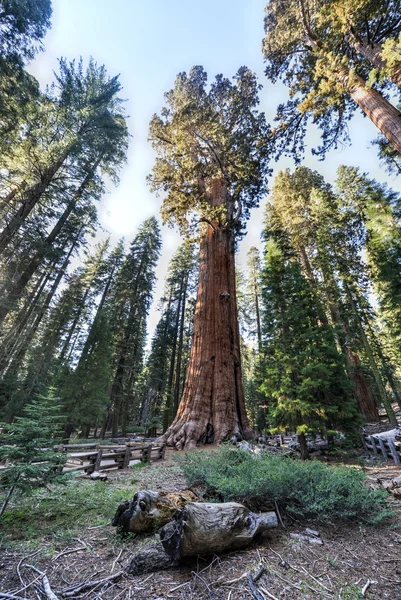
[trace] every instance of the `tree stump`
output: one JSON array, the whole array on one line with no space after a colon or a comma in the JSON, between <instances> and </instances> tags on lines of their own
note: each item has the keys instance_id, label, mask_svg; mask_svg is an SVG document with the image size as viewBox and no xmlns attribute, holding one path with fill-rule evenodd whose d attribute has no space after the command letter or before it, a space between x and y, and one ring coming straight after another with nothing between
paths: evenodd
<instances>
[{"instance_id":1,"label":"tree stump","mask_svg":"<svg viewBox=\"0 0 401 600\"><path fill-rule=\"evenodd\" d=\"M118 506L117 510L112 522L113 526L118 527L120 531L128 533L149 533L157 530L168 522L172 520L174 513L188 502L196 500L195 494L188 490L181 492L166 493L147 490L142 490L137 492L131 501L125 501Z\"/></svg>"}]
</instances>

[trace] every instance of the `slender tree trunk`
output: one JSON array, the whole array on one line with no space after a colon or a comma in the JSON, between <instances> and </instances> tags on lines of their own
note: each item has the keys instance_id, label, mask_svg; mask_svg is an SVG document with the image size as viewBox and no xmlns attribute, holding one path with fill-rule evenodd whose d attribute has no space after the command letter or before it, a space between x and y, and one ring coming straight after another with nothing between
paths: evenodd
<instances>
[{"instance_id":1,"label":"slender tree trunk","mask_svg":"<svg viewBox=\"0 0 401 600\"><path fill-rule=\"evenodd\" d=\"M13 308L14 304L19 300L24 290L34 274L47 255L62 230L68 219L80 200L84 191L89 184L97 167L100 162L100 158L91 170L86 176L84 180L67 205L63 213L45 240L41 249L37 252L23 272L19 277L12 285L12 289L4 300L2 299L0 305L0 321L4 319Z\"/></svg>"},{"instance_id":2,"label":"slender tree trunk","mask_svg":"<svg viewBox=\"0 0 401 600\"><path fill-rule=\"evenodd\" d=\"M14 491L15 487L13 484L9 489L7 493L6 497L1 507L0 512L0 519L1 517L5 511L8 504Z\"/></svg>"},{"instance_id":3,"label":"slender tree trunk","mask_svg":"<svg viewBox=\"0 0 401 600\"><path fill-rule=\"evenodd\" d=\"M172 403L173 385L176 362L177 341L181 308L184 281L181 279L180 288L174 330L174 336L170 360L169 379L168 377L166 400L165 408L163 418L163 432L165 432L170 424L171 420L170 419Z\"/></svg>"},{"instance_id":4,"label":"slender tree trunk","mask_svg":"<svg viewBox=\"0 0 401 600\"><path fill-rule=\"evenodd\" d=\"M351 292L347 283L345 282L346 293L356 320L361 340L373 374L380 398L388 416L390 423L397 426L398 424L396 416L387 395L373 352L363 326L358 310Z\"/></svg>"},{"instance_id":5,"label":"slender tree trunk","mask_svg":"<svg viewBox=\"0 0 401 600\"><path fill-rule=\"evenodd\" d=\"M63 346L62 350L60 354L59 359L62 363L66 357L71 340L77 326L82 313L85 307L86 301L88 297L92 287L93 279L91 279L85 291L77 312L74 318L73 322L69 328L69 332Z\"/></svg>"},{"instance_id":6,"label":"slender tree trunk","mask_svg":"<svg viewBox=\"0 0 401 600\"><path fill-rule=\"evenodd\" d=\"M181 384L181 374L182 364L183 344L184 334L185 316L186 300L188 281L188 274L186 277L183 296L180 321L180 328L178 349L177 360L177 364L175 386L174 395L173 418L175 418L178 409L179 403Z\"/></svg>"},{"instance_id":7,"label":"slender tree trunk","mask_svg":"<svg viewBox=\"0 0 401 600\"><path fill-rule=\"evenodd\" d=\"M351 34L349 39L355 50L363 56L375 67L380 71L386 70L387 66L386 61L381 56L383 49L381 45L374 42L369 44L366 40L356 38L355 36ZM388 71L388 78L397 86L401 89L401 63L397 62L394 66L390 67Z\"/></svg>"},{"instance_id":8,"label":"slender tree trunk","mask_svg":"<svg viewBox=\"0 0 401 600\"><path fill-rule=\"evenodd\" d=\"M301 459L306 461L309 457L309 451L305 434L301 433L302 434L298 434L298 439L300 450Z\"/></svg>"},{"instance_id":9,"label":"slender tree trunk","mask_svg":"<svg viewBox=\"0 0 401 600\"><path fill-rule=\"evenodd\" d=\"M255 280L254 287L255 300L256 322L257 329L258 349L259 353L261 353L262 349L262 342L261 323L260 314L259 301L258 290L256 281Z\"/></svg>"},{"instance_id":10,"label":"slender tree trunk","mask_svg":"<svg viewBox=\"0 0 401 600\"><path fill-rule=\"evenodd\" d=\"M0 254L1 254L39 201L44 193L48 188L56 174L67 158L68 152L65 152L55 163L46 169L41 178L41 181L28 189L25 193L20 207L17 212L13 215L4 229L0 233Z\"/></svg>"},{"instance_id":11,"label":"slender tree trunk","mask_svg":"<svg viewBox=\"0 0 401 600\"><path fill-rule=\"evenodd\" d=\"M9 371L13 371L22 361L37 330L49 306L68 267L71 256L76 247L80 235L85 225L83 225L77 235L64 261L50 290L47 295L45 300L37 314L34 322L28 331L22 346L4 371L3 375Z\"/></svg>"},{"instance_id":12,"label":"slender tree trunk","mask_svg":"<svg viewBox=\"0 0 401 600\"><path fill-rule=\"evenodd\" d=\"M301 263L304 273L306 277L309 282L311 289L316 299L316 305L319 319L322 324L328 325L329 321L321 301L318 295L318 285L310 263L309 258L307 254L305 246L301 245L299 248L299 254Z\"/></svg>"},{"instance_id":13,"label":"slender tree trunk","mask_svg":"<svg viewBox=\"0 0 401 600\"><path fill-rule=\"evenodd\" d=\"M235 433L241 433L245 438L252 435L246 414L241 369L238 317L236 298L234 249L234 234L232 230L219 225L208 224L202 229L200 251L200 272L191 351L186 381L180 405L175 420L162 438L170 445L180 449L193 447L197 444L218 442L228 439ZM214 180L210 190L211 204L217 206L222 204L224 191L222 181Z\"/></svg>"},{"instance_id":14,"label":"slender tree trunk","mask_svg":"<svg viewBox=\"0 0 401 600\"><path fill-rule=\"evenodd\" d=\"M340 346L346 358L348 366L350 370L350 378L353 384L353 391L359 410L365 417L367 421L374 422L379 421L379 416L376 404L372 395L361 368L361 362L357 352L352 349L349 343L349 334L345 323L340 314L337 302L331 301L329 306L333 322L340 328L339 339Z\"/></svg>"}]
</instances>

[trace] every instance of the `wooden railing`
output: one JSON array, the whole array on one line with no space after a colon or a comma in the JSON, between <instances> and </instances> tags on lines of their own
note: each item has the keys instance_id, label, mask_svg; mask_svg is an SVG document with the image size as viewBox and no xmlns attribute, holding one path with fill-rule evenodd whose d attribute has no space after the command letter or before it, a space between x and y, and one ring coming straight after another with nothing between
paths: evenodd
<instances>
[{"instance_id":1,"label":"wooden railing","mask_svg":"<svg viewBox=\"0 0 401 600\"><path fill-rule=\"evenodd\" d=\"M125 446L119 445L102 445L94 443L92 444L62 444L57 448L59 452L65 452L68 454L65 466L66 470L82 470L88 474L98 471L102 471L110 469L123 469L127 468L132 460L139 460L146 463L157 460L162 460L165 456L165 444L141 444L129 443Z\"/></svg>"},{"instance_id":2,"label":"wooden railing","mask_svg":"<svg viewBox=\"0 0 401 600\"><path fill-rule=\"evenodd\" d=\"M393 460L395 464L401 464L401 446L400 442L396 442L391 439L376 438L368 435L364 435L364 444L366 449L370 451L375 455L381 454L386 460L391 459Z\"/></svg>"}]
</instances>

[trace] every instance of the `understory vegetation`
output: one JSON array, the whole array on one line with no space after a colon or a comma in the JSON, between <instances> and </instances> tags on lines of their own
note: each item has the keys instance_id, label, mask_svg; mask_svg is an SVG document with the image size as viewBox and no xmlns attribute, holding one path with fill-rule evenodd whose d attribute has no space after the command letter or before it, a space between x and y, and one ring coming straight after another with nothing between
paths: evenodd
<instances>
[{"instance_id":1,"label":"understory vegetation","mask_svg":"<svg viewBox=\"0 0 401 600\"><path fill-rule=\"evenodd\" d=\"M320 521L352 520L375 524L392 516L386 502L387 493L383 490L373 490L365 485L366 475L356 468L337 466L329 466L317 461L304 462L281 456L256 456L246 451L224 448L216 452L198 451L185 454L179 461L189 486L199 486L210 501L241 501L253 509L276 504L290 516L310 518Z\"/></svg>"}]
</instances>

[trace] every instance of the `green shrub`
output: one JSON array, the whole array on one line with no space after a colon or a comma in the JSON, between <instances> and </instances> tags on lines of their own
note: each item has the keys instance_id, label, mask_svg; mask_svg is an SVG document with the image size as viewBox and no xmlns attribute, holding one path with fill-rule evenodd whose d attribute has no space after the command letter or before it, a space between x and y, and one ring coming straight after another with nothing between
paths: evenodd
<instances>
[{"instance_id":1,"label":"green shrub","mask_svg":"<svg viewBox=\"0 0 401 600\"><path fill-rule=\"evenodd\" d=\"M247 504L250 508L277 502L280 508L295 516L310 517L319 520L353 519L359 521L376 523L392 515L386 505L386 492L381 490L373 491L365 485L366 474L356 468L328 466L317 461L306 462L278 456L267 456L257 457L245 451L223 448L216 452L199 451L188 453L178 458L189 486L200 485L204 487L208 498L223 501L236 500Z\"/></svg>"}]
</instances>

